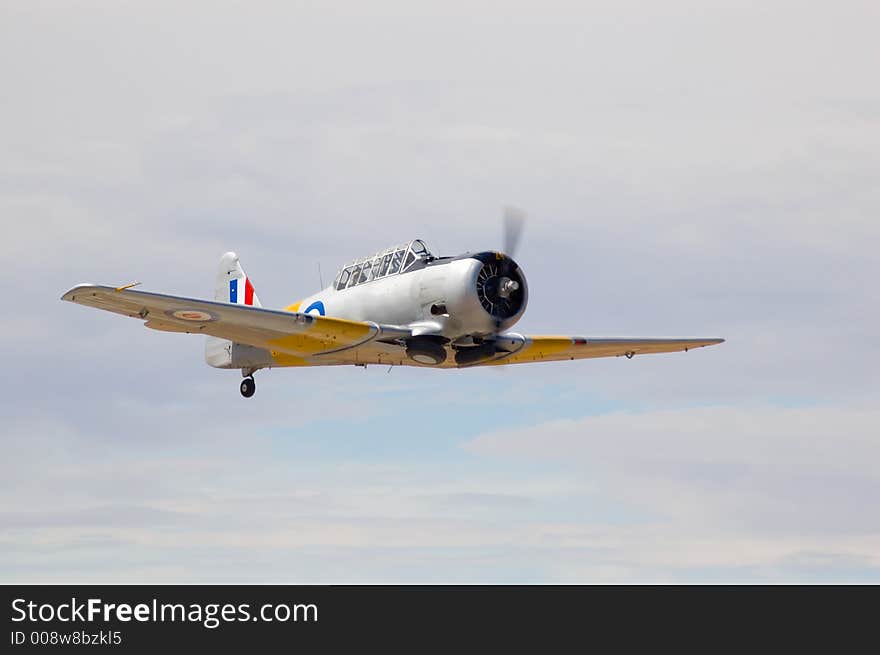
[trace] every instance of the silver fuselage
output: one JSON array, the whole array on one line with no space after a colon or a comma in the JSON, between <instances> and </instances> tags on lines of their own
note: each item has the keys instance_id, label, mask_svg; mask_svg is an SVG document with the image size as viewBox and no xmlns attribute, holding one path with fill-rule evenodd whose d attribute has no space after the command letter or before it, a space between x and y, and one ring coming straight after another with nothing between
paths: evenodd
<instances>
[{"instance_id":1,"label":"silver fuselage","mask_svg":"<svg viewBox=\"0 0 880 655\"><path fill-rule=\"evenodd\" d=\"M413 335L430 334L441 335L453 340L468 336L488 335L509 328L517 322L525 311L526 300L515 315L500 321L488 313L481 304L476 292L477 278L483 265L479 257L504 257L493 253L480 253L476 255L436 260L421 268L395 275L366 282L351 288L336 290L332 285L288 308L296 311L322 314L357 321L366 321L412 327Z\"/></svg>"}]
</instances>

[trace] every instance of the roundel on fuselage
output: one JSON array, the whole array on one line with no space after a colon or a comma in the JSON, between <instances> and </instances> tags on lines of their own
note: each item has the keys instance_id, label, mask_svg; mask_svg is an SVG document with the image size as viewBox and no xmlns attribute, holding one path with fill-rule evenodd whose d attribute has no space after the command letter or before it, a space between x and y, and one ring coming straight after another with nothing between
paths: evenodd
<instances>
[{"instance_id":1,"label":"roundel on fuselage","mask_svg":"<svg viewBox=\"0 0 880 655\"><path fill-rule=\"evenodd\" d=\"M305 309L303 313L308 314L315 311L321 316L326 316L325 309L323 302L319 300L314 302Z\"/></svg>"}]
</instances>

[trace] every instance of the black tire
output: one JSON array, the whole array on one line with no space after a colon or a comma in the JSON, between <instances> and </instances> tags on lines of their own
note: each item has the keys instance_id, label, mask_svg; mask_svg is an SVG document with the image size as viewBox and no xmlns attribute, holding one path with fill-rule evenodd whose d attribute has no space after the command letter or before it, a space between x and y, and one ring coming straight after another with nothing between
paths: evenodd
<instances>
[{"instance_id":1,"label":"black tire","mask_svg":"<svg viewBox=\"0 0 880 655\"><path fill-rule=\"evenodd\" d=\"M482 345L458 349L455 356L456 363L460 366L467 366L494 357L496 353L495 345L492 343L484 343Z\"/></svg>"},{"instance_id":2,"label":"black tire","mask_svg":"<svg viewBox=\"0 0 880 655\"><path fill-rule=\"evenodd\" d=\"M251 377L247 377L242 380L240 387L240 391L243 397L248 398L252 397L255 392L255 380Z\"/></svg>"},{"instance_id":3,"label":"black tire","mask_svg":"<svg viewBox=\"0 0 880 655\"><path fill-rule=\"evenodd\" d=\"M407 346L406 353L407 357L420 364L436 366L443 363L447 357L446 349L439 343L435 341L425 339L425 340L412 340Z\"/></svg>"}]
</instances>

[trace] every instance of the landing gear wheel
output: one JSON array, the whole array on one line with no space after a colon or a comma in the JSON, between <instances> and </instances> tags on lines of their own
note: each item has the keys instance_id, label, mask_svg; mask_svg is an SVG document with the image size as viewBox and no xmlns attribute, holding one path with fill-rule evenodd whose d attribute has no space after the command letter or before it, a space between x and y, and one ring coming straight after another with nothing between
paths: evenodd
<instances>
[{"instance_id":1,"label":"landing gear wheel","mask_svg":"<svg viewBox=\"0 0 880 655\"><path fill-rule=\"evenodd\" d=\"M425 339L413 339L407 344L406 355L412 360L424 365L438 365L446 361L447 353L444 347L439 343Z\"/></svg>"},{"instance_id":2,"label":"landing gear wheel","mask_svg":"<svg viewBox=\"0 0 880 655\"><path fill-rule=\"evenodd\" d=\"M460 348L456 351L455 358L456 364L460 366L468 366L478 362L490 359L496 355L496 345L492 342L487 342L480 345L470 347Z\"/></svg>"},{"instance_id":3,"label":"landing gear wheel","mask_svg":"<svg viewBox=\"0 0 880 655\"><path fill-rule=\"evenodd\" d=\"M243 397L248 398L252 397L255 392L255 383L254 378L249 376L243 379L240 386L240 391Z\"/></svg>"}]
</instances>

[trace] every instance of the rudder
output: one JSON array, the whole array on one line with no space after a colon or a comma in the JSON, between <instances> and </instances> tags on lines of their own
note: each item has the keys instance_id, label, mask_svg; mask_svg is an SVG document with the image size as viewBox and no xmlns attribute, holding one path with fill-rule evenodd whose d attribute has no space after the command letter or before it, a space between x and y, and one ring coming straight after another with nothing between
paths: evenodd
<instances>
[{"instance_id":1,"label":"rudder","mask_svg":"<svg viewBox=\"0 0 880 655\"><path fill-rule=\"evenodd\" d=\"M235 252L227 252L221 258L218 270L215 287L215 300L235 304L240 304L258 307L262 306L251 282L240 264L239 258Z\"/></svg>"},{"instance_id":2,"label":"rudder","mask_svg":"<svg viewBox=\"0 0 880 655\"><path fill-rule=\"evenodd\" d=\"M214 297L215 301L258 307L262 306L251 282L243 269L236 252L227 252L221 257L215 283ZM217 368L237 368L253 370L271 365L272 361L270 353L263 349L214 337L208 336L206 341L205 358L208 364Z\"/></svg>"}]
</instances>

